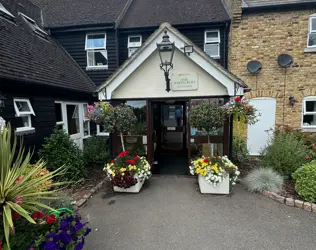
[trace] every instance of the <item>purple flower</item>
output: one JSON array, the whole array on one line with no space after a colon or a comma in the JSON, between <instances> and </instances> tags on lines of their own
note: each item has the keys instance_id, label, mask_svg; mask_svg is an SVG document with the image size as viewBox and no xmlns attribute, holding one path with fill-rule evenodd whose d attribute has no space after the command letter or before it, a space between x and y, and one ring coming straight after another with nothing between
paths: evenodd
<instances>
[{"instance_id":1,"label":"purple flower","mask_svg":"<svg viewBox=\"0 0 316 250\"><path fill-rule=\"evenodd\" d=\"M84 233L84 236L87 236L91 231L90 227L89 229L88 227Z\"/></svg>"},{"instance_id":2,"label":"purple flower","mask_svg":"<svg viewBox=\"0 0 316 250\"><path fill-rule=\"evenodd\" d=\"M45 248L43 249L48 250L53 250L58 249L55 242L51 241L50 241L45 244Z\"/></svg>"},{"instance_id":3,"label":"purple flower","mask_svg":"<svg viewBox=\"0 0 316 250\"><path fill-rule=\"evenodd\" d=\"M71 234L75 234L77 230L76 229L74 226L71 226L70 229Z\"/></svg>"},{"instance_id":4,"label":"purple flower","mask_svg":"<svg viewBox=\"0 0 316 250\"><path fill-rule=\"evenodd\" d=\"M78 231L82 229L84 226L84 224L80 222L77 222L75 228L76 226L76 230L78 230Z\"/></svg>"},{"instance_id":5,"label":"purple flower","mask_svg":"<svg viewBox=\"0 0 316 250\"><path fill-rule=\"evenodd\" d=\"M77 244L74 249L75 250L82 250L84 245L84 238L82 238L82 241Z\"/></svg>"},{"instance_id":6,"label":"purple flower","mask_svg":"<svg viewBox=\"0 0 316 250\"><path fill-rule=\"evenodd\" d=\"M45 236L47 237L45 238L51 238L57 233L53 232L51 232Z\"/></svg>"},{"instance_id":7,"label":"purple flower","mask_svg":"<svg viewBox=\"0 0 316 250\"><path fill-rule=\"evenodd\" d=\"M60 241L61 239L60 235L56 234L53 238L53 241L56 242Z\"/></svg>"},{"instance_id":8,"label":"purple flower","mask_svg":"<svg viewBox=\"0 0 316 250\"><path fill-rule=\"evenodd\" d=\"M68 222L66 221L61 221L60 223L60 227L61 229L65 229L68 225Z\"/></svg>"},{"instance_id":9,"label":"purple flower","mask_svg":"<svg viewBox=\"0 0 316 250\"><path fill-rule=\"evenodd\" d=\"M62 242L66 245L68 245L71 241L72 240L70 235L65 232L61 232L60 234L60 238Z\"/></svg>"}]
</instances>

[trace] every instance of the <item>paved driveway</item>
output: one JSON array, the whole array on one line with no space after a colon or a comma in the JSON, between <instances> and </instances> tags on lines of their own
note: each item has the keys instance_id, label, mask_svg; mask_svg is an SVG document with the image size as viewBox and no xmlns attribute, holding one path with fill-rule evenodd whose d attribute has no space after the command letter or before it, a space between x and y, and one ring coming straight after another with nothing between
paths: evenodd
<instances>
[{"instance_id":1,"label":"paved driveway","mask_svg":"<svg viewBox=\"0 0 316 250\"><path fill-rule=\"evenodd\" d=\"M285 206L258 194L249 193L240 185L236 186L232 195L224 196L203 195L199 193L196 179L187 177L167 176L151 178L144 186L140 194L117 194L100 192L91 199L81 211L84 216L88 215L93 232L87 237L85 249L101 250L110 249L139 250L147 249L151 250L204 249L202 250L240 249L244 250L251 249L316 249L316 214Z\"/></svg>"}]
</instances>

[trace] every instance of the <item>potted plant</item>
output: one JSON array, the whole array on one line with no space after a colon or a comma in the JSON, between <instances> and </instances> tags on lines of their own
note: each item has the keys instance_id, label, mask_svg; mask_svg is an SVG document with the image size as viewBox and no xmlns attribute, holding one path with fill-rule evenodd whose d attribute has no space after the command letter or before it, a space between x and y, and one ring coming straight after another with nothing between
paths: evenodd
<instances>
[{"instance_id":1,"label":"potted plant","mask_svg":"<svg viewBox=\"0 0 316 250\"><path fill-rule=\"evenodd\" d=\"M109 132L111 132L113 128L115 123L114 114L114 109L112 105L108 102L97 102L93 104L95 105L88 105L87 107L87 111L86 118L87 118L99 125L101 124L105 126L105 130Z\"/></svg>"},{"instance_id":2,"label":"potted plant","mask_svg":"<svg viewBox=\"0 0 316 250\"><path fill-rule=\"evenodd\" d=\"M211 149L210 140L210 136L215 134L223 127L226 117L226 113L224 108L215 104L211 102L203 102L192 105L192 107L189 115L190 115L189 119L191 127L203 132L207 134L208 142L207 146L211 157L213 153Z\"/></svg>"},{"instance_id":3,"label":"potted plant","mask_svg":"<svg viewBox=\"0 0 316 250\"><path fill-rule=\"evenodd\" d=\"M142 186L147 178L148 180L151 176L150 165L145 157L133 156L127 151L123 151L113 160L112 160L105 166L104 170L112 183L115 192L123 192L138 193L142 187Z\"/></svg>"},{"instance_id":4,"label":"potted plant","mask_svg":"<svg viewBox=\"0 0 316 250\"><path fill-rule=\"evenodd\" d=\"M146 125L145 124L141 122L137 122L133 127L129 133L130 134L126 137L126 141L129 143L135 143L137 142L139 137L147 134L146 127Z\"/></svg>"},{"instance_id":5,"label":"potted plant","mask_svg":"<svg viewBox=\"0 0 316 250\"><path fill-rule=\"evenodd\" d=\"M237 166L236 166L229 160L227 156L218 156L216 155L212 157L201 157L196 159L191 162L190 171L191 175L198 174L198 180L201 193L220 194L229 194L230 190L230 185L235 185L237 179L240 173Z\"/></svg>"}]
</instances>

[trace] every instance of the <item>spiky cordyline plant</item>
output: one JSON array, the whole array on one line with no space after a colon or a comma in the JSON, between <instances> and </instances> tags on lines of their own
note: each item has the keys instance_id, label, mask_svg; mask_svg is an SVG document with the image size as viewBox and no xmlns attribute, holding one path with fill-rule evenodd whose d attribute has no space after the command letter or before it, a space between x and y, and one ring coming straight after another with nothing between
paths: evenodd
<instances>
[{"instance_id":1,"label":"spiky cordyline plant","mask_svg":"<svg viewBox=\"0 0 316 250\"><path fill-rule=\"evenodd\" d=\"M47 181L55 177L63 174L65 172L61 168L37 178L31 178L34 174L45 166L45 162L41 161L41 160L35 164L33 168L28 168L31 156L30 152L25 153L22 143L21 141L17 151L17 138L15 134L12 136L10 123L0 134L0 216L2 217L5 237L8 246L10 249L9 239L9 235L14 232L14 224L12 218L12 211L19 214L31 223L36 223L29 214L32 211L38 211L40 206L41 207L52 210L53 209L41 203L40 200L57 198L56 197L57 190L50 190L51 187L60 185L63 183L51 183L46 191L37 188L42 185Z\"/></svg>"}]
</instances>

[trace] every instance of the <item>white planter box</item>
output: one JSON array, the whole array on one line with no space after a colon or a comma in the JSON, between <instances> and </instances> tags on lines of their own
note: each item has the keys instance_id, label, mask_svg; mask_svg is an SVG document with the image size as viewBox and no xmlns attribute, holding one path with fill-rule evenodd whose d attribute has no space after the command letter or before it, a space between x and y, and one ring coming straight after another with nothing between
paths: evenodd
<instances>
[{"instance_id":1,"label":"white planter box","mask_svg":"<svg viewBox=\"0 0 316 250\"><path fill-rule=\"evenodd\" d=\"M131 187L126 189L124 188L122 188L115 186L113 188L115 192L119 192L134 193L139 193L139 192L141 189L143 185L145 180L144 180L141 182L139 181L138 176L137 174L133 177L137 178L138 181L137 184Z\"/></svg>"},{"instance_id":2,"label":"white planter box","mask_svg":"<svg viewBox=\"0 0 316 250\"><path fill-rule=\"evenodd\" d=\"M198 179L200 190L201 193L216 194L229 194L230 188L229 174L228 174L221 183L216 186L213 185L209 183L205 180L205 177L199 175L198 178Z\"/></svg>"}]
</instances>

